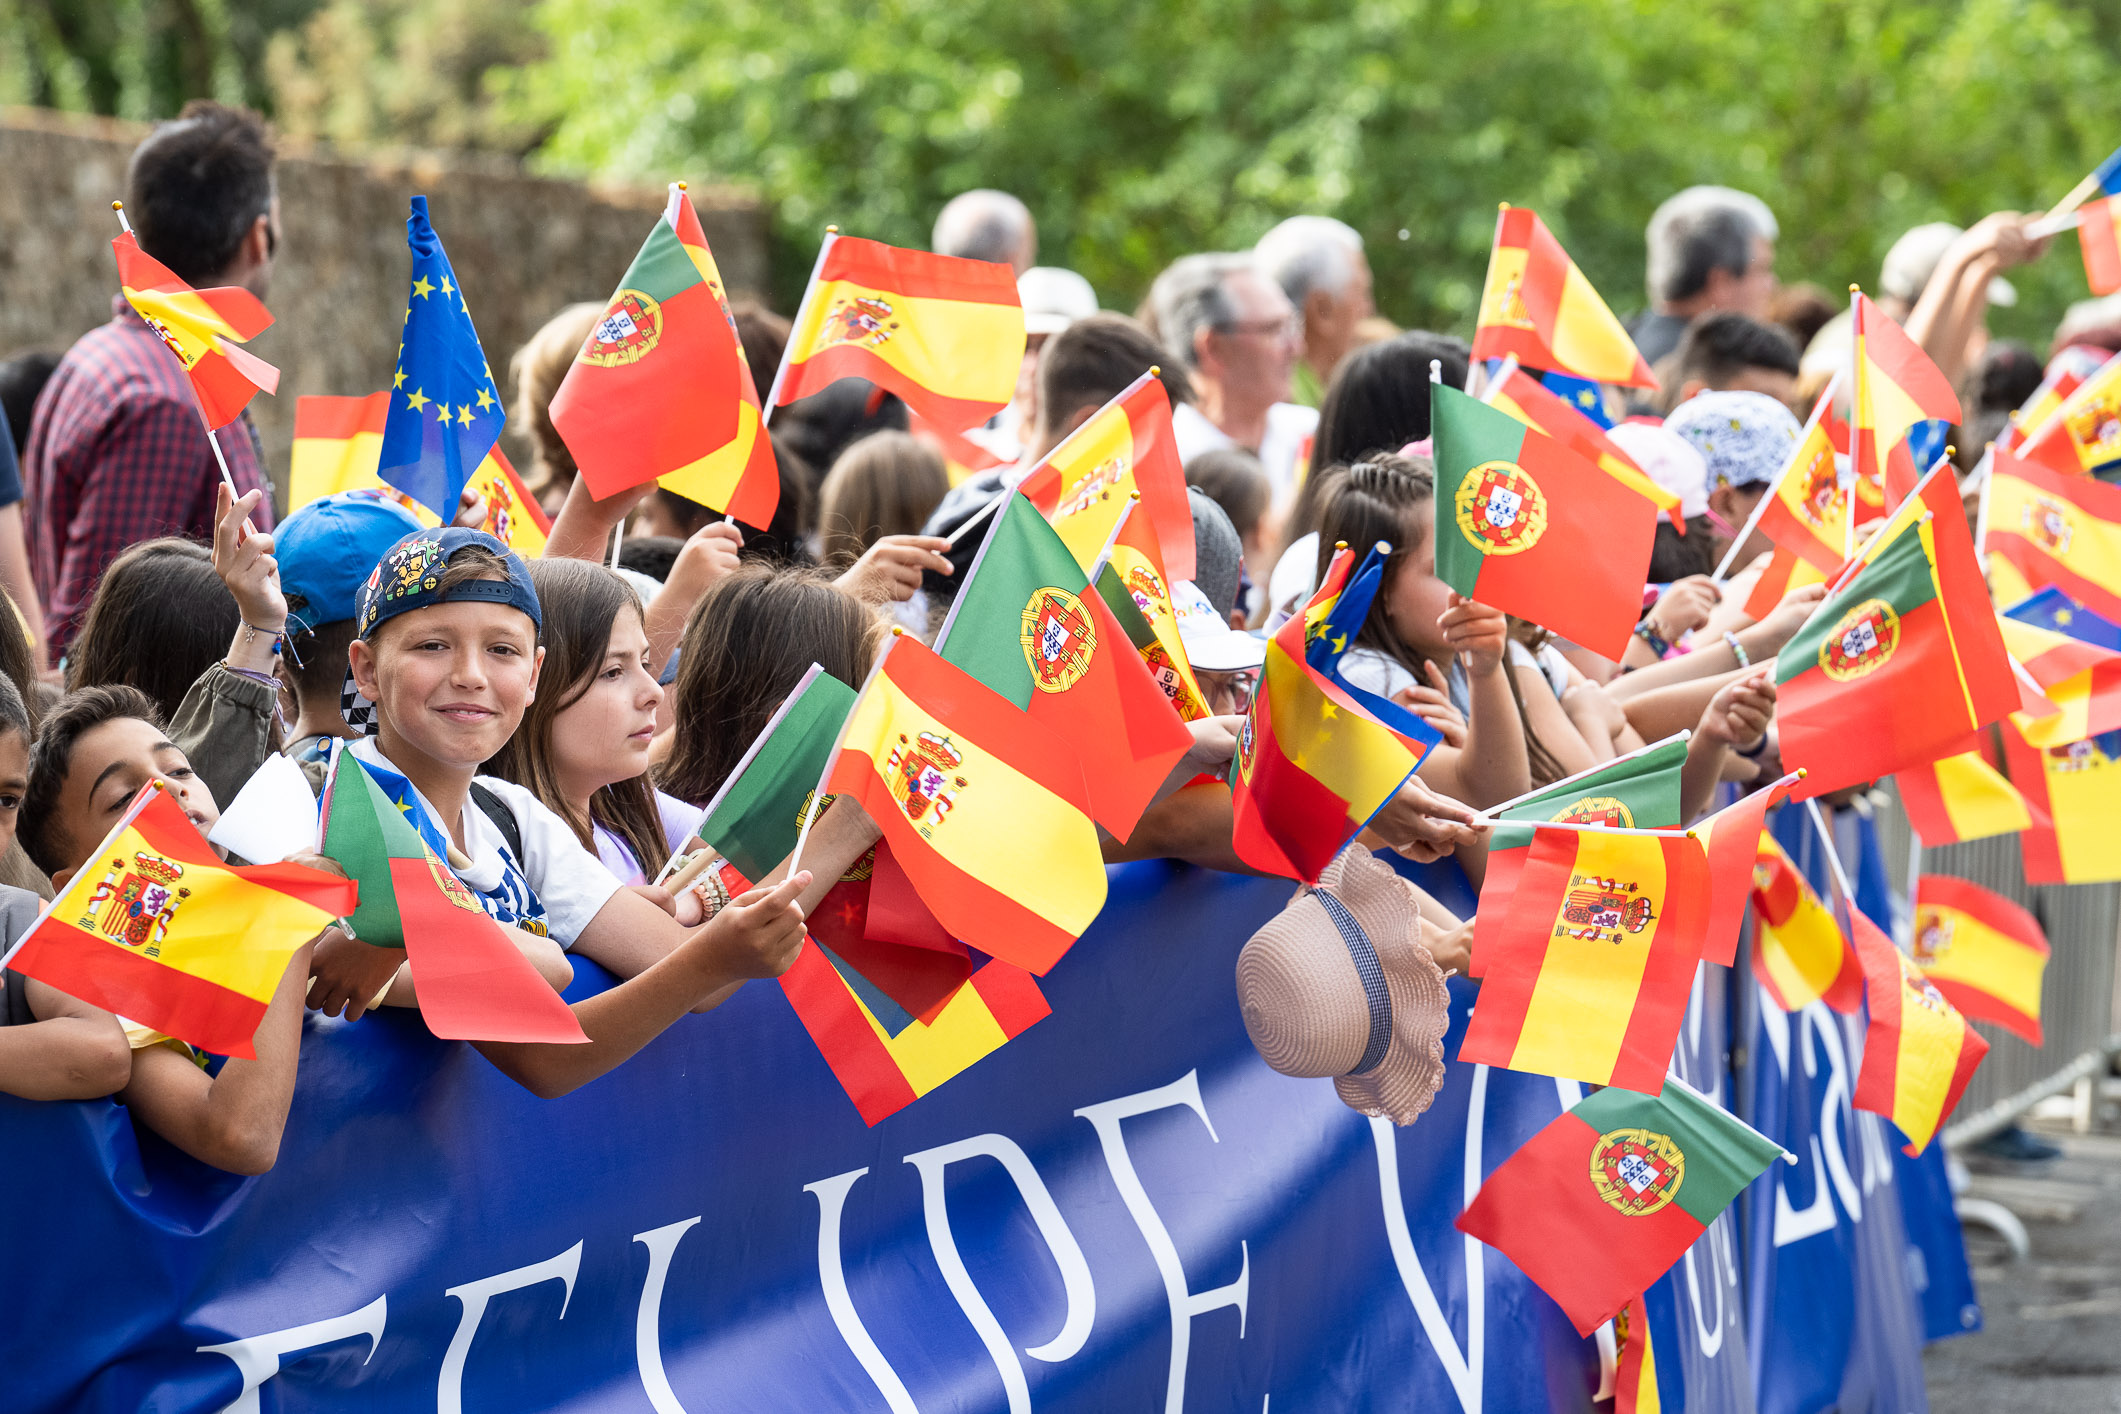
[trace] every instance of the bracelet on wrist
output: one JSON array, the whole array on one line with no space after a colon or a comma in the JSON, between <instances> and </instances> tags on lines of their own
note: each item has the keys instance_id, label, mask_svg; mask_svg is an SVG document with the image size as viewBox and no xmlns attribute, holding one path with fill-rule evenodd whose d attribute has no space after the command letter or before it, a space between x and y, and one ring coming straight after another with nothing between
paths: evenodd
<instances>
[{"instance_id":1,"label":"bracelet on wrist","mask_svg":"<svg viewBox=\"0 0 2121 1414\"><path fill-rule=\"evenodd\" d=\"M1671 644L1657 632L1649 619L1645 618L1635 627L1634 634L1661 659L1670 652Z\"/></svg>"},{"instance_id":2,"label":"bracelet on wrist","mask_svg":"<svg viewBox=\"0 0 2121 1414\"><path fill-rule=\"evenodd\" d=\"M1733 653L1738 665L1741 669L1749 667L1751 663L1750 657L1735 632L1727 630L1722 635L1724 641Z\"/></svg>"},{"instance_id":3,"label":"bracelet on wrist","mask_svg":"<svg viewBox=\"0 0 2121 1414\"><path fill-rule=\"evenodd\" d=\"M281 650L284 639L284 624L276 628L265 628L251 623L246 619L240 619L241 624L245 632L242 644L245 648L261 636L271 639L272 651L277 655Z\"/></svg>"}]
</instances>

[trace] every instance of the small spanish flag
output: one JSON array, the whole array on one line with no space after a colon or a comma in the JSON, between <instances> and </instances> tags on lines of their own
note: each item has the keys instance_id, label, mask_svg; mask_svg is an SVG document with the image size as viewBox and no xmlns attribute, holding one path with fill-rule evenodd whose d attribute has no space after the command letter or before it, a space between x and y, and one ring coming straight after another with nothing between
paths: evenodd
<instances>
[{"instance_id":1,"label":"small spanish flag","mask_svg":"<svg viewBox=\"0 0 2121 1414\"><path fill-rule=\"evenodd\" d=\"M1993 443L1997 450L2016 454L2026 441L2044 430L2053 416L2064 406L2071 394L2113 358L2107 351L2074 344L2059 352L2050 360L2040 384L2013 413L2009 422Z\"/></svg>"},{"instance_id":2,"label":"small spanish flag","mask_svg":"<svg viewBox=\"0 0 2121 1414\"><path fill-rule=\"evenodd\" d=\"M1502 206L1478 314L1472 356L1477 359L1513 356L1525 367L1554 371L1595 382L1655 388L1656 378L1619 321L1533 210Z\"/></svg>"},{"instance_id":3,"label":"small spanish flag","mask_svg":"<svg viewBox=\"0 0 2121 1414\"><path fill-rule=\"evenodd\" d=\"M1772 551L1769 562L1755 579L1744 606L1745 613L1755 621L1767 618L1791 591L1824 582L1831 576L1831 570L1822 570L1788 546L1777 543Z\"/></svg>"},{"instance_id":4,"label":"small spanish flag","mask_svg":"<svg viewBox=\"0 0 2121 1414\"><path fill-rule=\"evenodd\" d=\"M1178 628L1170 574L1166 568L1156 529L1149 516L1138 512L1125 517L1110 542L1102 568L1092 564L1099 591L1133 641L1152 677L1183 720L1190 721L1210 715Z\"/></svg>"},{"instance_id":5,"label":"small spanish flag","mask_svg":"<svg viewBox=\"0 0 2121 1414\"><path fill-rule=\"evenodd\" d=\"M2080 474L2062 472L1998 452L1993 459L1987 546L1993 562L1999 558L2013 569L2027 592L2052 585L2108 619L2121 619L2121 489ZM1999 596L2018 587L1998 579Z\"/></svg>"},{"instance_id":6,"label":"small spanish flag","mask_svg":"<svg viewBox=\"0 0 2121 1414\"><path fill-rule=\"evenodd\" d=\"M1830 573L1839 567L1851 550L1850 497L1842 490L1835 449L1824 421L1837 390L1838 379L1822 392L1790 460L1774 485L1774 493L1760 515L1758 529L1777 546L1791 551L1817 570Z\"/></svg>"},{"instance_id":7,"label":"small spanish flag","mask_svg":"<svg viewBox=\"0 0 2121 1414\"><path fill-rule=\"evenodd\" d=\"M1903 810L1918 837L1927 848L2022 831L2032 824L2024 795L1988 761L1985 751L1968 750L1900 771L1893 776Z\"/></svg>"},{"instance_id":8,"label":"small spanish flag","mask_svg":"<svg viewBox=\"0 0 2121 1414\"><path fill-rule=\"evenodd\" d=\"M1995 1023L2035 1046L2043 1045L2040 987L2051 950L2042 928L2033 915L2017 903L1961 878L1924 874L1916 887L1913 958L1929 981L1966 1016Z\"/></svg>"},{"instance_id":9,"label":"small spanish flag","mask_svg":"<svg viewBox=\"0 0 2121 1414\"><path fill-rule=\"evenodd\" d=\"M1852 947L1833 910L1821 899L1772 834L1762 831L1758 844L1753 875L1754 939L1754 975L1778 1008L1793 1013L1818 1000L1843 1013L1854 1014L1863 1000L1863 974Z\"/></svg>"},{"instance_id":10,"label":"small spanish flag","mask_svg":"<svg viewBox=\"0 0 2121 1414\"><path fill-rule=\"evenodd\" d=\"M1606 657L1621 658L1641 611L1660 503L1567 445L1453 388L1431 384L1436 485L1435 572L1459 594L1540 624Z\"/></svg>"},{"instance_id":11,"label":"small spanish flag","mask_svg":"<svg viewBox=\"0 0 2121 1414\"><path fill-rule=\"evenodd\" d=\"M2078 237L2088 284L2093 295L2102 296L2121 290L2121 229L2117 229L2114 211L2117 198L2108 196L2094 200L2079 208Z\"/></svg>"},{"instance_id":12,"label":"small spanish flag","mask_svg":"<svg viewBox=\"0 0 2121 1414\"><path fill-rule=\"evenodd\" d=\"M2013 722L2002 727L2011 781L2024 796L2032 822L2020 835L2024 877L2030 885L2121 881L2121 832L2113 824L2121 815L2121 762L2110 753L2111 742L2088 738L2059 747L2041 748L2028 744Z\"/></svg>"},{"instance_id":13,"label":"small spanish flag","mask_svg":"<svg viewBox=\"0 0 2121 1414\"><path fill-rule=\"evenodd\" d=\"M234 420L258 391L276 392L280 371L237 346L269 328L274 319L257 297L241 287L215 287L197 291L141 249L129 230L112 241L124 298L177 357L189 378L209 429L216 429Z\"/></svg>"},{"instance_id":14,"label":"small spanish flag","mask_svg":"<svg viewBox=\"0 0 2121 1414\"><path fill-rule=\"evenodd\" d=\"M1852 1100L1854 1107L1888 1117L1908 1140L1907 1151L1919 1155L1954 1108L1989 1046L1923 973L1862 911L1850 908L1853 942L1865 976L1865 995L1869 1018L1860 1068Z\"/></svg>"},{"instance_id":15,"label":"small spanish flag","mask_svg":"<svg viewBox=\"0 0 2121 1414\"><path fill-rule=\"evenodd\" d=\"M377 472L389 394L387 390L362 397L304 395L297 398L290 478L289 511L328 495L355 489L379 489L401 503L427 527L442 523L432 510L383 482ZM468 484L484 501L486 512L478 527L527 559L541 556L552 525L496 442Z\"/></svg>"},{"instance_id":16,"label":"small spanish flag","mask_svg":"<svg viewBox=\"0 0 2121 1414\"><path fill-rule=\"evenodd\" d=\"M1080 762L1064 741L1009 702L911 637L897 634L886 648L842 729L840 746L823 788L853 795L874 819L922 900L951 936L1035 973L1044 974L1095 919L1105 901L1107 880Z\"/></svg>"},{"instance_id":17,"label":"small spanish flag","mask_svg":"<svg viewBox=\"0 0 2121 1414\"><path fill-rule=\"evenodd\" d=\"M351 880L294 864L236 867L225 864L171 797L151 783L136 796L109 835L26 932L6 965L17 972L213 1054L255 1060L253 1038L294 953L336 919L354 910L359 890Z\"/></svg>"},{"instance_id":18,"label":"small spanish flag","mask_svg":"<svg viewBox=\"0 0 2121 1414\"><path fill-rule=\"evenodd\" d=\"M1521 368L1505 366L1508 372L1485 391L1482 400L1538 431L1554 438L1594 463L1620 483L1650 498L1683 535L1685 522L1677 515L1681 497L1656 484L1607 434L1605 429Z\"/></svg>"},{"instance_id":19,"label":"small spanish flag","mask_svg":"<svg viewBox=\"0 0 2121 1414\"><path fill-rule=\"evenodd\" d=\"M1646 1296L1636 1296L1614 1320L1618 1356L1615 1377L1614 1414L1661 1414L1664 1407L1660 1386L1660 1368L1657 1360Z\"/></svg>"},{"instance_id":20,"label":"small spanish flag","mask_svg":"<svg viewBox=\"0 0 2121 1414\"><path fill-rule=\"evenodd\" d=\"M1232 844L1240 858L1257 870L1316 883L1324 868L1395 794L1440 738L1432 729L1403 712L1396 731L1334 680L1330 669L1340 650L1328 645L1324 668L1307 659L1306 632L1328 622L1320 607L1333 605L1352 584L1353 551L1341 548L1305 614L1288 620L1268 643L1260 682L1243 727L1230 776L1233 815ZM1382 572L1368 576L1354 592L1373 596Z\"/></svg>"},{"instance_id":21,"label":"small spanish flag","mask_svg":"<svg viewBox=\"0 0 2121 1414\"><path fill-rule=\"evenodd\" d=\"M1694 829L1706 847L1711 901L1702 959L1726 967L1733 965L1748 899L1753 891L1756 859L1760 840L1765 837L1765 812L1779 803L1800 777L1794 772L1744 796L1732 804L1698 822Z\"/></svg>"},{"instance_id":22,"label":"small spanish flag","mask_svg":"<svg viewBox=\"0 0 2121 1414\"><path fill-rule=\"evenodd\" d=\"M1853 453L1857 478L1884 476L1889 509L1911 493L1917 476L1912 460L1899 446L1918 422L1935 419L1958 423L1962 415L1958 399L1940 370L1891 318L1859 291L1852 296L1855 346Z\"/></svg>"},{"instance_id":23,"label":"small spanish flag","mask_svg":"<svg viewBox=\"0 0 2121 1414\"><path fill-rule=\"evenodd\" d=\"M2066 475L2082 475L2121 461L2121 355L2107 360L2080 382L2038 428L2031 430L2011 453L2022 461L2040 464Z\"/></svg>"},{"instance_id":24,"label":"small spanish flag","mask_svg":"<svg viewBox=\"0 0 2121 1414\"><path fill-rule=\"evenodd\" d=\"M1711 905L1708 861L1700 842L1690 837L1624 831L1539 830L1484 972L1481 995L1457 1059L1655 1094L1662 1089L1703 946Z\"/></svg>"},{"instance_id":25,"label":"small spanish flag","mask_svg":"<svg viewBox=\"0 0 2121 1414\"><path fill-rule=\"evenodd\" d=\"M1163 568L1175 579L1190 580L1195 576L1195 549L1192 516L1183 469L1177 453L1167 392L1154 372L1148 370L1056 446L1024 479L1020 488L1056 528L1086 570L1092 569L1133 493L1141 496L1139 515L1145 516L1158 544Z\"/></svg>"},{"instance_id":26,"label":"small spanish flag","mask_svg":"<svg viewBox=\"0 0 2121 1414\"><path fill-rule=\"evenodd\" d=\"M818 392L841 378L861 377L898 396L936 427L956 432L974 426L998 413L1014 397L1025 341L1023 314L1010 266L910 250L828 232L790 337L774 402L781 406Z\"/></svg>"},{"instance_id":27,"label":"small spanish flag","mask_svg":"<svg viewBox=\"0 0 2121 1414\"><path fill-rule=\"evenodd\" d=\"M2022 711L2013 716L2028 742L2037 747L2061 746L2085 738L2121 729L2121 653L2004 614L1998 617L2006 647L2056 710L2036 715Z\"/></svg>"}]
</instances>

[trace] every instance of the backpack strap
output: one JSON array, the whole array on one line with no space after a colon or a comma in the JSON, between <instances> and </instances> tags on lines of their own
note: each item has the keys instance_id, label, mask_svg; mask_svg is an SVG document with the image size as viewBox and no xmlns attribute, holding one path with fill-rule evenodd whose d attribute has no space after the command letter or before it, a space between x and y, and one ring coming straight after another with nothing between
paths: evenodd
<instances>
[{"instance_id":1,"label":"backpack strap","mask_svg":"<svg viewBox=\"0 0 2121 1414\"><path fill-rule=\"evenodd\" d=\"M498 794L474 781L469 792L472 801L500 832L519 866L524 863L524 846L520 826L508 805Z\"/></svg>"},{"instance_id":2,"label":"backpack strap","mask_svg":"<svg viewBox=\"0 0 2121 1414\"><path fill-rule=\"evenodd\" d=\"M26 978L11 969L4 972L4 1002L0 1002L0 1026L26 1025L33 1023L36 1019L29 1006L26 993Z\"/></svg>"}]
</instances>

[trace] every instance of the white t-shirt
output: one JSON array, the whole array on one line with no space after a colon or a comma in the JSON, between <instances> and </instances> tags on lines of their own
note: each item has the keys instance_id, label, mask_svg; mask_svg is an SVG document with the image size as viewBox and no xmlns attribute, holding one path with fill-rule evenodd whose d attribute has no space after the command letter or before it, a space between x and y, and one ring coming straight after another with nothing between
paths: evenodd
<instances>
[{"instance_id":1,"label":"white t-shirt","mask_svg":"<svg viewBox=\"0 0 2121 1414\"><path fill-rule=\"evenodd\" d=\"M467 799L461 822L470 866L453 870L486 912L501 923L548 935L568 950L622 884L580 843L566 823L525 788L498 778L478 776L474 782L492 792L510 809L522 839L524 856L518 861L495 824L475 802ZM361 761L397 775L404 775L383 755L373 738L362 738L348 747ZM441 818L430 800L413 788L413 801L431 822Z\"/></svg>"},{"instance_id":2,"label":"white t-shirt","mask_svg":"<svg viewBox=\"0 0 2121 1414\"><path fill-rule=\"evenodd\" d=\"M1420 678L1398 660L1374 649L1357 647L1348 650L1339 661L1339 674L1354 686L1388 699L1407 687L1428 685L1425 678ZM1461 663L1454 657L1446 673L1448 696L1453 706L1463 715L1470 717L1470 688Z\"/></svg>"},{"instance_id":3,"label":"white t-shirt","mask_svg":"<svg viewBox=\"0 0 2121 1414\"><path fill-rule=\"evenodd\" d=\"M1257 453L1272 486L1274 500L1279 503L1293 496L1297 487L1296 467L1306 441L1317 428L1318 410L1291 403L1276 403L1268 411L1265 431ZM1191 404L1182 403L1173 408L1173 437L1182 464L1202 452L1238 445L1234 439L1213 424Z\"/></svg>"}]
</instances>

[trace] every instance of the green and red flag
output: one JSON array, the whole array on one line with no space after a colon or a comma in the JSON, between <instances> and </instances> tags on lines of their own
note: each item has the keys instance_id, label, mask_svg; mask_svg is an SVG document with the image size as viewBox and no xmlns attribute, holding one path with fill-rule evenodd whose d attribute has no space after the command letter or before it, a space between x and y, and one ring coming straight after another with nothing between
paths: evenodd
<instances>
[{"instance_id":1,"label":"green and red flag","mask_svg":"<svg viewBox=\"0 0 2121 1414\"><path fill-rule=\"evenodd\" d=\"M593 495L601 499L651 480L752 526L768 525L778 500L779 478L761 422L759 399L728 308L726 291L694 210L681 185L672 184L668 206L631 264L551 401L550 416Z\"/></svg>"},{"instance_id":2,"label":"green and red flag","mask_svg":"<svg viewBox=\"0 0 2121 1414\"><path fill-rule=\"evenodd\" d=\"M1081 757L1093 818L1118 839L1126 839L1164 781L1193 745L1191 734L1066 542L1029 499L1012 491L996 516L934 643L937 653L1052 730Z\"/></svg>"},{"instance_id":3,"label":"green and red flag","mask_svg":"<svg viewBox=\"0 0 2121 1414\"><path fill-rule=\"evenodd\" d=\"M2020 904L1966 880L1942 875L1921 875L1914 902L1913 957L1925 976L1964 1015L2001 1026L2036 1047L2042 1045L2041 992L2050 947L2038 920Z\"/></svg>"},{"instance_id":4,"label":"green and red flag","mask_svg":"<svg viewBox=\"0 0 2121 1414\"><path fill-rule=\"evenodd\" d=\"M254 293L239 287L215 287L197 291L140 248L129 230L112 241L124 298L179 360L192 385L207 426L214 430L234 420L258 391L276 392L280 371L239 347L274 323L271 315Z\"/></svg>"},{"instance_id":5,"label":"green and red flag","mask_svg":"<svg viewBox=\"0 0 2121 1414\"><path fill-rule=\"evenodd\" d=\"M1907 1152L1919 1154L1955 1107L1989 1046L1923 971L1859 910L1849 908L1853 944L1864 974L1868 1022L1861 1065L1852 1099L1853 1107L1886 1116L1908 1138Z\"/></svg>"},{"instance_id":6,"label":"green and red flag","mask_svg":"<svg viewBox=\"0 0 2121 1414\"><path fill-rule=\"evenodd\" d=\"M856 700L856 691L813 663L779 706L705 808L697 834L748 880L760 880L793 852L805 817L813 812L814 791L833 754L834 743Z\"/></svg>"},{"instance_id":7,"label":"green and red flag","mask_svg":"<svg viewBox=\"0 0 2121 1414\"><path fill-rule=\"evenodd\" d=\"M1486 942L1498 936L1536 833L1528 824L1507 822L1556 821L1599 824L1623 828L1677 828L1682 822L1680 780L1689 738L1683 731L1534 792L1491 813L1500 821L1491 833L1469 972L1474 977L1485 975Z\"/></svg>"},{"instance_id":8,"label":"green and red flag","mask_svg":"<svg viewBox=\"0 0 2121 1414\"><path fill-rule=\"evenodd\" d=\"M2094 296L2104 296L2121 290L2121 222L2117 222L2116 211L2121 208L2121 199L2103 195L2078 209L2080 250L2089 288Z\"/></svg>"},{"instance_id":9,"label":"green and red flag","mask_svg":"<svg viewBox=\"0 0 2121 1414\"><path fill-rule=\"evenodd\" d=\"M440 1038L508 1042L581 1043L588 1041L572 1011L430 847L367 770L346 749L337 751L322 801L323 837L320 852L338 862L360 885L359 906L346 917L351 933L362 942L406 951L422 1015L430 1031Z\"/></svg>"},{"instance_id":10,"label":"green and red flag","mask_svg":"<svg viewBox=\"0 0 2121 1414\"><path fill-rule=\"evenodd\" d=\"M1623 483L1651 499L1680 533L1684 534L1684 518L1678 515L1682 497L1659 486L1598 424L1524 370L1507 362L1482 395L1482 401L1568 446Z\"/></svg>"},{"instance_id":11,"label":"green and red flag","mask_svg":"<svg viewBox=\"0 0 2121 1414\"><path fill-rule=\"evenodd\" d=\"M1657 501L1560 441L1453 388L1431 384L1436 475L1435 555L1437 575L1463 596L1530 620L1609 658L1621 657L1641 610L1659 508Z\"/></svg>"},{"instance_id":12,"label":"green and red flag","mask_svg":"<svg viewBox=\"0 0 2121 1414\"><path fill-rule=\"evenodd\" d=\"M1675 1264L1748 1185L1786 1151L1706 1098L1674 1079L1645 1094L1613 1087L1591 1094L1544 1128L1491 1174L1455 1225L1509 1257L1560 1306L1582 1335L1611 1319Z\"/></svg>"}]
</instances>

